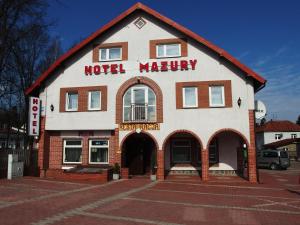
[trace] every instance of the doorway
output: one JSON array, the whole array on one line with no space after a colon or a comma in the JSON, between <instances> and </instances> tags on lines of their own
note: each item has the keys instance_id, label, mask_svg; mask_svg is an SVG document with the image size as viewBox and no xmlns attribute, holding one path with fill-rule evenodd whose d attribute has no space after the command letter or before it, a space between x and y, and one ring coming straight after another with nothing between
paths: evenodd
<instances>
[{"instance_id":1,"label":"doorway","mask_svg":"<svg viewBox=\"0 0 300 225\"><path fill-rule=\"evenodd\" d=\"M128 168L130 176L143 175L150 175L151 173L155 173L156 165L157 165L156 158L156 146L154 140L148 135L144 133L134 133L127 137L123 144L122 149L122 167Z\"/></svg>"}]
</instances>

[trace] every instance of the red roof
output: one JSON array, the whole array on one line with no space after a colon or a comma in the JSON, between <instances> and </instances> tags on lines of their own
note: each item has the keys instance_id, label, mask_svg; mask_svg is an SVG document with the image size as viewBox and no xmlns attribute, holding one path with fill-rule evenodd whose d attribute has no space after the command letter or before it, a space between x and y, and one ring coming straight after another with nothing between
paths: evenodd
<instances>
[{"instance_id":1,"label":"red roof","mask_svg":"<svg viewBox=\"0 0 300 225\"><path fill-rule=\"evenodd\" d=\"M274 121L272 120L265 123L265 124L260 126L256 128L256 132L295 132L299 131L300 133L300 126L290 121Z\"/></svg>"},{"instance_id":2,"label":"red roof","mask_svg":"<svg viewBox=\"0 0 300 225\"><path fill-rule=\"evenodd\" d=\"M90 43L95 39L118 23L136 11L140 10L147 13L157 19L163 22L176 29L184 34L200 43L213 51L237 67L242 71L248 76L253 78L255 82L255 89L258 90L265 86L266 80L246 66L241 63L236 59L224 50L216 46L202 37L182 26L173 21L150 8L140 3L136 3L136 4L102 27L63 55L56 61L40 76L37 79L25 92L28 95L38 88L48 76L60 66L68 59L76 53L78 52Z\"/></svg>"},{"instance_id":3,"label":"red roof","mask_svg":"<svg viewBox=\"0 0 300 225\"><path fill-rule=\"evenodd\" d=\"M289 138L291 139L286 139L270 143L264 145L265 148L276 148L284 146L295 143L300 143L300 138Z\"/></svg>"}]
</instances>

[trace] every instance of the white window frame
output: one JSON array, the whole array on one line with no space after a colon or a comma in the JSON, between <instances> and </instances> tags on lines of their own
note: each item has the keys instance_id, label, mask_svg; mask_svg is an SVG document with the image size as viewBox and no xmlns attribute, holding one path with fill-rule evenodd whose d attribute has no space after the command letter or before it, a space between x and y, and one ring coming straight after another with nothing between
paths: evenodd
<instances>
[{"instance_id":1,"label":"white window frame","mask_svg":"<svg viewBox=\"0 0 300 225\"><path fill-rule=\"evenodd\" d=\"M225 99L224 86L222 85L212 85L214 86L209 86L209 101L210 107L224 107L225 105ZM212 91L211 93L213 87L221 87L222 89L222 102L224 103L220 104L213 104L212 99Z\"/></svg>"},{"instance_id":2,"label":"white window frame","mask_svg":"<svg viewBox=\"0 0 300 225\"><path fill-rule=\"evenodd\" d=\"M65 98L66 98L65 102L66 102L65 106L65 110L68 111L78 111L78 96L79 98L78 92L74 92L70 91L71 92L67 92ZM77 94L77 108L71 109L69 109L69 97L68 99L69 95L70 94Z\"/></svg>"},{"instance_id":3,"label":"white window frame","mask_svg":"<svg viewBox=\"0 0 300 225\"><path fill-rule=\"evenodd\" d=\"M131 105L137 104L135 102L134 94L134 90L136 90L140 89L144 90L145 94L145 103L147 107L155 107L155 120L153 121L147 121L150 122L156 122L157 120L157 98L155 93L154 90L149 87L145 85L141 86L133 86L129 88L131 93ZM153 91L155 99L155 104L149 104L149 99L148 94L150 88L152 92ZM124 97L125 95L124 93L123 100L123 122L135 122L133 121L126 121L124 120L125 116L125 112L124 108L129 106L125 106L125 101ZM131 111L131 118L135 117L134 116L133 113L135 112ZM145 111L146 115L146 118L148 118L148 110ZM126 93L128 90L128 89L124 92Z\"/></svg>"},{"instance_id":4,"label":"white window frame","mask_svg":"<svg viewBox=\"0 0 300 225\"><path fill-rule=\"evenodd\" d=\"M191 140L189 139L173 139L172 142L172 163L191 163L192 161L192 147ZM188 143L188 145L186 146L177 146L180 147L189 147L189 160L187 161L174 161L174 151L173 147L176 146L175 143L177 141L187 141Z\"/></svg>"},{"instance_id":5,"label":"white window frame","mask_svg":"<svg viewBox=\"0 0 300 225\"><path fill-rule=\"evenodd\" d=\"M279 140L283 138L281 137L284 136L280 133L276 133L275 136L275 140Z\"/></svg>"},{"instance_id":6,"label":"white window frame","mask_svg":"<svg viewBox=\"0 0 300 225\"><path fill-rule=\"evenodd\" d=\"M181 57L182 53L181 55L181 43L169 43L167 44L157 44L156 47L156 58L162 58ZM170 45L175 45L175 44L179 46L179 54L177 55L167 55L167 46ZM158 55L158 48L159 46L163 46L163 55L161 56Z\"/></svg>"},{"instance_id":7,"label":"white window frame","mask_svg":"<svg viewBox=\"0 0 300 225\"><path fill-rule=\"evenodd\" d=\"M293 139L297 138L297 134L296 133L292 133L294 134L291 134L291 138Z\"/></svg>"},{"instance_id":8,"label":"white window frame","mask_svg":"<svg viewBox=\"0 0 300 225\"><path fill-rule=\"evenodd\" d=\"M64 139L63 142L63 164L82 164L82 155L83 147L83 143L82 139ZM78 148L80 147L81 149L81 161L79 162L66 162L65 160L65 156L66 156L65 152L66 142L68 141L81 141L81 145L79 146L80 145L68 145L68 147Z\"/></svg>"},{"instance_id":9,"label":"white window frame","mask_svg":"<svg viewBox=\"0 0 300 225\"><path fill-rule=\"evenodd\" d=\"M90 139L89 142L89 164L97 164L108 165L109 163L109 140L104 138L100 139L102 138L97 138L95 139ZM107 148L107 162L91 162L91 149L92 147L103 148ZM104 146L95 145L95 146L92 145L92 141L107 141L108 144Z\"/></svg>"},{"instance_id":10,"label":"white window frame","mask_svg":"<svg viewBox=\"0 0 300 225\"><path fill-rule=\"evenodd\" d=\"M122 47L112 47L108 48L99 48L99 61L115 61L122 60ZM118 58L113 59L109 59L109 51L112 49L120 49L120 57ZM104 50L102 49L106 50L106 58L104 59L102 59L101 54L102 56L102 51L100 50Z\"/></svg>"},{"instance_id":11,"label":"white window frame","mask_svg":"<svg viewBox=\"0 0 300 225\"><path fill-rule=\"evenodd\" d=\"M183 104L183 108L197 108L198 106L198 87L191 86L189 87L183 87L182 90ZM194 88L196 100L195 98L196 102L195 100L195 105L186 105L185 90L186 89L188 88Z\"/></svg>"},{"instance_id":12,"label":"white window frame","mask_svg":"<svg viewBox=\"0 0 300 225\"><path fill-rule=\"evenodd\" d=\"M101 110L102 106L101 97L101 93L102 95L101 91L97 90L93 90L95 91L89 91L88 94L88 110L90 111L97 110ZM99 107L93 108L91 106L91 93L94 92L99 92L99 99L100 97L99 103Z\"/></svg>"}]
</instances>

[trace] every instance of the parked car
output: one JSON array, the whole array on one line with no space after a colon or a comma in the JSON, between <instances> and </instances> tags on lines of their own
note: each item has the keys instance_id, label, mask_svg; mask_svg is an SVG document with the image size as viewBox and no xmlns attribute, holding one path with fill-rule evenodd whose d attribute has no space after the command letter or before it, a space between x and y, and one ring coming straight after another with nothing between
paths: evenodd
<instances>
[{"instance_id":1,"label":"parked car","mask_svg":"<svg viewBox=\"0 0 300 225\"><path fill-rule=\"evenodd\" d=\"M258 167L262 168L269 168L273 170L278 169L287 169L290 165L290 160L288 152L284 150L280 149L274 149L276 150L270 149L266 149L257 152L257 161Z\"/></svg>"}]
</instances>

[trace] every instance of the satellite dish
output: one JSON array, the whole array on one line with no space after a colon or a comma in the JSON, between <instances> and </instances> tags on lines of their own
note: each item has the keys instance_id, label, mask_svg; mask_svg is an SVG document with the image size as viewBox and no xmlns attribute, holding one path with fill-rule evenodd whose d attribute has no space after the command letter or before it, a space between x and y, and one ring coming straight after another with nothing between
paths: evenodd
<instances>
[{"instance_id":1,"label":"satellite dish","mask_svg":"<svg viewBox=\"0 0 300 225\"><path fill-rule=\"evenodd\" d=\"M260 100L256 100L255 103L255 117L256 119L260 119L264 118L267 112L265 104L261 101Z\"/></svg>"}]
</instances>

